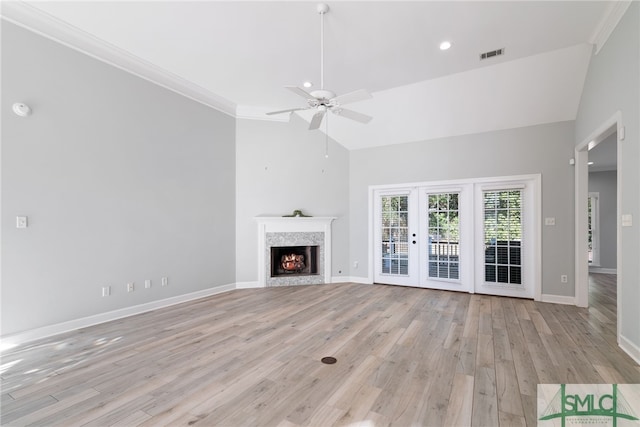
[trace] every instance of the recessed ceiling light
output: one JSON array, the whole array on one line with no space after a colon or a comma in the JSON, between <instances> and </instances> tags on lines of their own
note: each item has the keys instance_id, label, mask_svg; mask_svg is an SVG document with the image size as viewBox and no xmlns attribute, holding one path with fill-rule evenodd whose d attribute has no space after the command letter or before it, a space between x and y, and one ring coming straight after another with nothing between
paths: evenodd
<instances>
[{"instance_id":1,"label":"recessed ceiling light","mask_svg":"<svg viewBox=\"0 0 640 427\"><path fill-rule=\"evenodd\" d=\"M594 164L594 162L593 161L589 161L588 164L590 166Z\"/></svg>"},{"instance_id":2,"label":"recessed ceiling light","mask_svg":"<svg viewBox=\"0 0 640 427\"><path fill-rule=\"evenodd\" d=\"M305 81L303 84L303 87L308 88L312 87L313 85L313 83L309 81Z\"/></svg>"},{"instance_id":3,"label":"recessed ceiling light","mask_svg":"<svg viewBox=\"0 0 640 427\"><path fill-rule=\"evenodd\" d=\"M447 41L443 41L440 45L440 50L447 50L452 46L451 42Z\"/></svg>"}]
</instances>

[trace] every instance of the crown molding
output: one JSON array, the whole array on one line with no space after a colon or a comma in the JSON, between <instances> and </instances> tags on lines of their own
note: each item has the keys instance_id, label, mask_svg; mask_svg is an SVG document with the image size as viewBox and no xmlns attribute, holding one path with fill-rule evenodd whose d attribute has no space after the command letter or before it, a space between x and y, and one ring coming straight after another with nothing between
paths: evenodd
<instances>
[{"instance_id":1,"label":"crown molding","mask_svg":"<svg viewBox=\"0 0 640 427\"><path fill-rule=\"evenodd\" d=\"M22 1L14 0L12 1L2 1L0 13L3 19L7 21L94 58L200 103L229 115L235 117L236 104L183 78L157 66L48 14L33 6Z\"/></svg>"},{"instance_id":2,"label":"crown molding","mask_svg":"<svg viewBox=\"0 0 640 427\"><path fill-rule=\"evenodd\" d=\"M621 0L619 1L611 2L610 6L591 37L590 42L595 45L595 54L598 54L631 4L632 0Z\"/></svg>"}]
</instances>

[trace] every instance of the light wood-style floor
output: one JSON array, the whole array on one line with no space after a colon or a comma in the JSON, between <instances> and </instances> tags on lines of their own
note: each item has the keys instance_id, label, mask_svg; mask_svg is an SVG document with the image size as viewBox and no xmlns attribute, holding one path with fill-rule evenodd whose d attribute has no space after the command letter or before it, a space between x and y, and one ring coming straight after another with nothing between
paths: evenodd
<instances>
[{"instance_id":1,"label":"light wood-style floor","mask_svg":"<svg viewBox=\"0 0 640 427\"><path fill-rule=\"evenodd\" d=\"M345 284L240 290L100 325L15 348L2 356L1 425L181 426L302 426L357 425L366 426L493 426L536 425L536 392L538 383L640 383L640 367L616 346L615 276L592 275L591 308L585 309L516 299L392 286ZM319 362L324 355L338 358L336 365L326 365Z\"/></svg>"}]
</instances>

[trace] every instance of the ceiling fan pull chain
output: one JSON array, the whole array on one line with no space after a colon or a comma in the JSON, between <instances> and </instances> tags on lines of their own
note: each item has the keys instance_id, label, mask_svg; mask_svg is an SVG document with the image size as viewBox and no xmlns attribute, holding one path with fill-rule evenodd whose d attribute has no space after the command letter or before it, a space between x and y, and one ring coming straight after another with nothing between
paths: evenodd
<instances>
[{"instance_id":1,"label":"ceiling fan pull chain","mask_svg":"<svg viewBox=\"0 0 640 427\"><path fill-rule=\"evenodd\" d=\"M329 115L327 114L325 118L326 122L325 124L326 128L325 133L326 131L325 138L325 158L328 158L329 156L329 134L328 136L329 130Z\"/></svg>"}]
</instances>

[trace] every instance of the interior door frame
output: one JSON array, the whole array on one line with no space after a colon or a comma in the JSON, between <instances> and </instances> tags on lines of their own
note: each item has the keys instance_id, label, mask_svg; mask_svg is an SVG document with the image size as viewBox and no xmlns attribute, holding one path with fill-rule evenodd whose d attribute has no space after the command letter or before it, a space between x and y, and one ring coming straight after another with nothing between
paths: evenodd
<instances>
[{"instance_id":1,"label":"interior door frame","mask_svg":"<svg viewBox=\"0 0 640 427\"><path fill-rule=\"evenodd\" d=\"M617 342L620 343L621 327L623 314L622 309L622 267L622 227L621 223L622 203L622 193L621 180L623 163L622 154L622 144L623 124L621 111L617 111L597 128L585 139L575 146L575 268L575 295L574 305L581 307L588 307L589 279L587 229L588 224L587 211L588 187L588 151L607 137L613 128L617 133L617 207L616 243L617 261L616 269L617 273Z\"/></svg>"},{"instance_id":2,"label":"interior door frame","mask_svg":"<svg viewBox=\"0 0 640 427\"><path fill-rule=\"evenodd\" d=\"M376 192L382 190L388 190L427 187L456 187L470 184L477 185L500 182L519 181L532 181L534 207L532 211L534 218L533 223L535 228L532 232L535 240L532 244L533 267L533 300L542 301L541 277L542 278L541 270L542 248L541 250L542 234L541 222L542 214L541 174L522 175L476 178L466 179L448 180L379 185L369 185L368 190L368 273L367 282L373 285L375 262L374 227L376 226L374 213ZM469 287L471 293L476 290L475 276L475 266Z\"/></svg>"}]
</instances>

